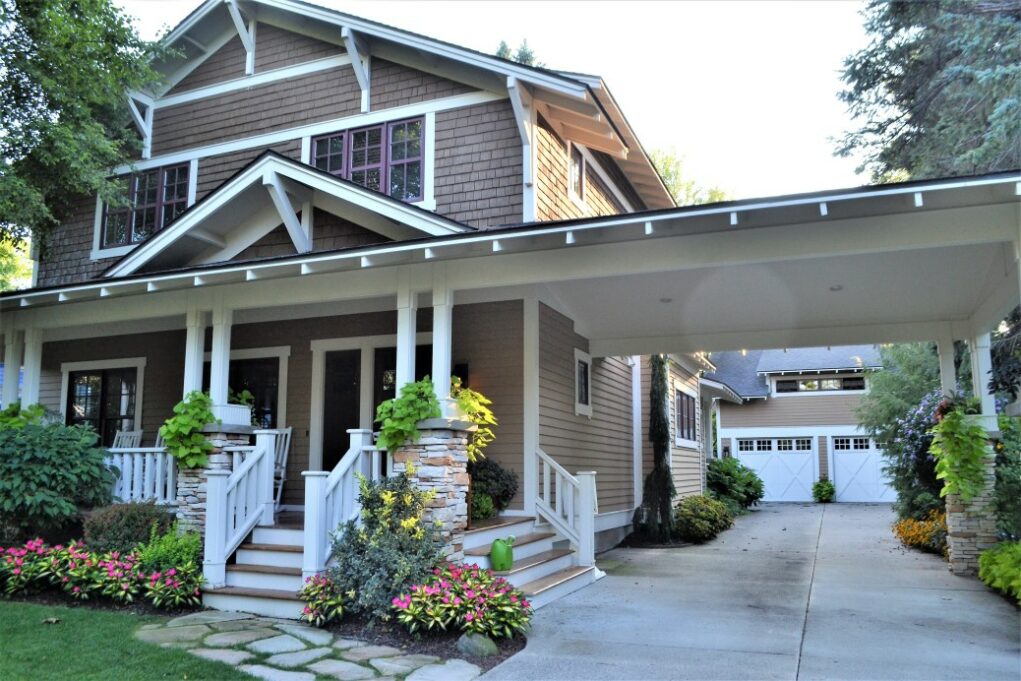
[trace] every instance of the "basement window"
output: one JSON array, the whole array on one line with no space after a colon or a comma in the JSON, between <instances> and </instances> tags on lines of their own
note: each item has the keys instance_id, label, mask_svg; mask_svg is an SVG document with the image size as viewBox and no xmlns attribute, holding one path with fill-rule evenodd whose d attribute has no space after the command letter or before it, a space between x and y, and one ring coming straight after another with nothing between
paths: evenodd
<instances>
[{"instance_id":1,"label":"basement window","mask_svg":"<svg viewBox=\"0 0 1021 681\"><path fill-rule=\"evenodd\" d=\"M592 360L590 355L578 349L575 349L574 375L575 383L575 414L591 418L592 414L591 393L591 374Z\"/></svg>"}]
</instances>

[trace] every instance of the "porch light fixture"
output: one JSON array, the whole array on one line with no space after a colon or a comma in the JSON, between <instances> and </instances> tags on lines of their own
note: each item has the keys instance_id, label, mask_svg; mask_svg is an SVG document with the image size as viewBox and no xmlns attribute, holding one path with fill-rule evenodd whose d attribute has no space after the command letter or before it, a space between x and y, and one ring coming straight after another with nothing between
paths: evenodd
<instances>
[{"instance_id":1,"label":"porch light fixture","mask_svg":"<svg viewBox=\"0 0 1021 681\"><path fill-rule=\"evenodd\" d=\"M838 292L843 290L843 285L842 285L836 284L838 285L831 285L828 289L832 292Z\"/></svg>"}]
</instances>

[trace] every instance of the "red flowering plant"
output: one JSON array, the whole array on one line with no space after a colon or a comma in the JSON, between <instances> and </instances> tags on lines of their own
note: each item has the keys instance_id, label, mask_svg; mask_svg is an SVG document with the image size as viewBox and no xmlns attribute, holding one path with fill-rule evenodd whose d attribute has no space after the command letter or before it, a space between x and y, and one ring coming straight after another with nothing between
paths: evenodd
<instances>
[{"instance_id":1,"label":"red flowering plant","mask_svg":"<svg viewBox=\"0 0 1021 681\"><path fill-rule=\"evenodd\" d=\"M146 597L157 607L168 608L193 607L199 605L201 601L201 593L200 588L204 580L200 568L191 562L187 562L184 566L141 575L145 588Z\"/></svg>"},{"instance_id":2,"label":"red flowering plant","mask_svg":"<svg viewBox=\"0 0 1021 681\"><path fill-rule=\"evenodd\" d=\"M495 638L508 637L527 632L533 610L523 593L504 579L476 565L464 566L449 564L441 568L436 568L432 576L423 584L413 586L409 594L402 594L391 601L397 620L406 626L410 632L455 629L460 631L481 634Z\"/></svg>"},{"instance_id":3,"label":"red flowering plant","mask_svg":"<svg viewBox=\"0 0 1021 681\"><path fill-rule=\"evenodd\" d=\"M48 551L41 538L27 542L24 546L7 548L3 553L0 562L0 583L8 594L29 589L34 583L39 581L45 574Z\"/></svg>"},{"instance_id":4,"label":"red flowering plant","mask_svg":"<svg viewBox=\"0 0 1021 681\"><path fill-rule=\"evenodd\" d=\"M299 596L305 603L302 614L299 619L308 622L314 626L321 627L334 620L339 619L343 616L346 596L334 582L325 575L314 575L307 578Z\"/></svg>"}]
</instances>

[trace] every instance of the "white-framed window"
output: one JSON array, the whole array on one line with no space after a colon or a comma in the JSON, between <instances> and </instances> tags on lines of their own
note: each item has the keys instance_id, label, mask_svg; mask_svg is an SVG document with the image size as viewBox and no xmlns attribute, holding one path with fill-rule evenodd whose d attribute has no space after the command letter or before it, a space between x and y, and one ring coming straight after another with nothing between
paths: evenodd
<instances>
[{"instance_id":1,"label":"white-framed window","mask_svg":"<svg viewBox=\"0 0 1021 681\"><path fill-rule=\"evenodd\" d=\"M834 450L850 450L852 438L848 437L833 437L833 446Z\"/></svg>"},{"instance_id":2,"label":"white-framed window","mask_svg":"<svg viewBox=\"0 0 1021 681\"><path fill-rule=\"evenodd\" d=\"M283 428L287 426L287 400L288 368L291 346L273 346L267 347L231 350L230 359L228 385L230 389L239 393L243 390L248 390L253 396L253 420L258 422L260 428ZM203 379L203 389L207 391L209 386L211 353L207 351L204 356Z\"/></svg>"},{"instance_id":3,"label":"white-framed window","mask_svg":"<svg viewBox=\"0 0 1021 681\"><path fill-rule=\"evenodd\" d=\"M794 451L794 443L792 439L789 438L777 439L777 451Z\"/></svg>"},{"instance_id":4,"label":"white-framed window","mask_svg":"<svg viewBox=\"0 0 1021 681\"><path fill-rule=\"evenodd\" d=\"M853 437L853 449L858 450L866 450L870 449L870 439L867 437Z\"/></svg>"},{"instance_id":5,"label":"white-framed window","mask_svg":"<svg viewBox=\"0 0 1021 681\"><path fill-rule=\"evenodd\" d=\"M685 387L677 384L674 389L674 422L675 446L693 448L698 448L697 433L697 397Z\"/></svg>"},{"instance_id":6,"label":"white-framed window","mask_svg":"<svg viewBox=\"0 0 1021 681\"><path fill-rule=\"evenodd\" d=\"M574 352L575 415L582 415L591 418L592 414L592 359L590 355L576 348Z\"/></svg>"},{"instance_id":7,"label":"white-framed window","mask_svg":"<svg viewBox=\"0 0 1021 681\"><path fill-rule=\"evenodd\" d=\"M777 396L783 396L795 394L837 394L849 392L864 392L866 388L866 380L864 376L831 376L823 377L819 376L808 378L776 378L773 383L773 393Z\"/></svg>"},{"instance_id":8,"label":"white-framed window","mask_svg":"<svg viewBox=\"0 0 1021 681\"><path fill-rule=\"evenodd\" d=\"M101 445L110 446L117 431L142 430L142 417L144 374L147 358L142 356L109 360L66 362L61 364L61 411L66 424L89 424L98 432Z\"/></svg>"},{"instance_id":9,"label":"white-framed window","mask_svg":"<svg viewBox=\"0 0 1021 681\"><path fill-rule=\"evenodd\" d=\"M750 439L738 439L738 452L750 452L755 450L755 441Z\"/></svg>"},{"instance_id":10,"label":"white-framed window","mask_svg":"<svg viewBox=\"0 0 1021 681\"><path fill-rule=\"evenodd\" d=\"M813 439L809 437L783 437L779 438L751 438L738 440L738 452L755 452L759 453L778 452L784 454L798 452L811 452L813 448Z\"/></svg>"},{"instance_id":11,"label":"white-framed window","mask_svg":"<svg viewBox=\"0 0 1021 681\"><path fill-rule=\"evenodd\" d=\"M585 196L585 170L586 162L585 157L581 148L572 142L568 142L567 154L568 170L568 195L575 203L584 206Z\"/></svg>"},{"instance_id":12,"label":"white-framed window","mask_svg":"<svg viewBox=\"0 0 1021 681\"><path fill-rule=\"evenodd\" d=\"M773 451L773 440L769 439L757 439L756 442L756 451Z\"/></svg>"},{"instance_id":13,"label":"white-framed window","mask_svg":"<svg viewBox=\"0 0 1021 681\"><path fill-rule=\"evenodd\" d=\"M812 438L797 438L795 441L797 451L812 451Z\"/></svg>"}]
</instances>

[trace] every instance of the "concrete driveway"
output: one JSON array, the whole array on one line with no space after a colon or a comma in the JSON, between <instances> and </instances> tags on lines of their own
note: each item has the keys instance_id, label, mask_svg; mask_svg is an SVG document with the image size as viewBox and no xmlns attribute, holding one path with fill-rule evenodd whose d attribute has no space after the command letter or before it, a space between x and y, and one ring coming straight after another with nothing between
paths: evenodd
<instances>
[{"instance_id":1,"label":"concrete driveway","mask_svg":"<svg viewBox=\"0 0 1021 681\"><path fill-rule=\"evenodd\" d=\"M526 649L485 675L485 680L595 679L1011 679L1021 678L1018 610L974 579L952 576L940 558L902 549L889 532L893 516L888 505L770 504L738 520L735 527L710 544L676 549L617 549L599 557L608 577L539 611Z\"/></svg>"}]
</instances>

